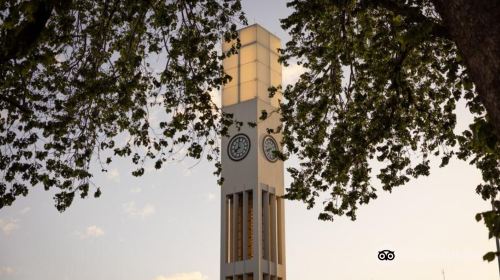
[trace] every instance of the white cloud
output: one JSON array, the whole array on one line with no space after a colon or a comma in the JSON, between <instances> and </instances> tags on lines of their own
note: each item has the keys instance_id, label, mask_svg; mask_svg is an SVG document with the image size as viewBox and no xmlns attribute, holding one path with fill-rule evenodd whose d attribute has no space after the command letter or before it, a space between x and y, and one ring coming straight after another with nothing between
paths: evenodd
<instances>
[{"instance_id":1,"label":"white cloud","mask_svg":"<svg viewBox=\"0 0 500 280\"><path fill-rule=\"evenodd\" d=\"M140 208L136 206L135 202L124 203L123 206L124 212L128 214L129 217L138 217L145 218L154 214L155 212L155 208L153 205L149 204L144 205L144 207Z\"/></svg>"},{"instance_id":2,"label":"white cloud","mask_svg":"<svg viewBox=\"0 0 500 280\"><path fill-rule=\"evenodd\" d=\"M138 187L134 188L129 191L132 193L138 193L142 192L142 188Z\"/></svg>"},{"instance_id":3,"label":"white cloud","mask_svg":"<svg viewBox=\"0 0 500 280\"><path fill-rule=\"evenodd\" d=\"M1 219L0 220L0 228L3 232L5 235L9 235L15 230L19 228L18 221L13 219L10 219L9 221Z\"/></svg>"},{"instance_id":4,"label":"white cloud","mask_svg":"<svg viewBox=\"0 0 500 280\"><path fill-rule=\"evenodd\" d=\"M295 64L292 64L287 67L283 67L283 87L285 87L288 85L295 84L293 83L297 82L301 74L305 72L306 70L303 66Z\"/></svg>"},{"instance_id":5,"label":"white cloud","mask_svg":"<svg viewBox=\"0 0 500 280\"><path fill-rule=\"evenodd\" d=\"M20 214L25 214L31 210L31 208L30 207L27 207L23 208L20 212Z\"/></svg>"},{"instance_id":6,"label":"white cloud","mask_svg":"<svg viewBox=\"0 0 500 280\"><path fill-rule=\"evenodd\" d=\"M159 129L159 120L158 116L159 110L158 108L153 108L148 111L148 121L151 127L156 128L158 127Z\"/></svg>"},{"instance_id":7,"label":"white cloud","mask_svg":"<svg viewBox=\"0 0 500 280\"><path fill-rule=\"evenodd\" d=\"M183 176L187 177L191 176L192 172L191 169L187 168L184 168L183 171Z\"/></svg>"},{"instance_id":8,"label":"white cloud","mask_svg":"<svg viewBox=\"0 0 500 280\"><path fill-rule=\"evenodd\" d=\"M194 164L189 165L187 162L187 159L185 159L181 161L181 165L183 169L182 171L182 175L185 177L190 177L192 174L192 166L193 168L196 164L192 165ZM187 149L184 147L180 150L180 154L184 155L187 154Z\"/></svg>"},{"instance_id":9,"label":"white cloud","mask_svg":"<svg viewBox=\"0 0 500 280\"><path fill-rule=\"evenodd\" d=\"M68 58L65 53L60 53L56 55L55 56L55 60L59 63L61 63L67 60Z\"/></svg>"},{"instance_id":10,"label":"white cloud","mask_svg":"<svg viewBox=\"0 0 500 280\"><path fill-rule=\"evenodd\" d=\"M90 225L92 226L87 227L84 233L77 233L80 237L81 239L96 238L101 236L104 235L104 231L102 229L95 225Z\"/></svg>"},{"instance_id":11,"label":"white cloud","mask_svg":"<svg viewBox=\"0 0 500 280\"><path fill-rule=\"evenodd\" d=\"M221 91L216 89L213 89L210 93L211 99L212 101L216 106L220 108L221 106Z\"/></svg>"},{"instance_id":12,"label":"white cloud","mask_svg":"<svg viewBox=\"0 0 500 280\"><path fill-rule=\"evenodd\" d=\"M148 103L152 103L153 105L157 105L162 106L164 102L164 98L165 99L163 94L161 94L155 97L153 96L148 97L147 101Z\"/></svg>"},{"instance_id":13,"label":"white cloud","mask_svg":"<svg viewBox=\"0 0 500 280\"><path fill-rule=\"evenodd\" d=\"M216 196L214 195L216 194L210 193L207 195L207 200L210 201L214 200Z\"/></svg>"},{"instance_id":14,"label":"white cloud","mask_svg":"<svg viewBox=\"0 0 500 280\"><path fill-rule=\"evenodd\" d=\"M14 274L15 271L14 270L12 267L0 267L0 276L5 275L10 275Z\"/></svg>"},{"instance_id":15,"label":"white cloud","mask_svg":"<svg viewBox=\"0 0 500 280\"><path fill-rule=\"evenodd\" d=\"M186 273L180 273L174 274L170 276L163 276L161 275L154 278L154 280L206 280L209 278L208 277L199 272L190 272Z\"/></svg>"},{"instance_id":16,"label":"white cloud","mask_svg":"<svg viewBox=\"0 0 500 280\"><path fill-rule=\"evenodd\" d=\"M118 170L119 169L113 168L112 170L108 171L107 176L108 179L118 183L119 181L120 183L120 174Z\"/></svg>"},{"instance_id":17,"label":"white cloud","mask_svg":"<svg viewBox=\"0 0 500 280\"><path fill-rule=\"evenodd\" d=\"M155 165L153 161L148 161L145 165L144 170L145 168L145 174L149 174L153 172L157 171L157 168L156 170Z\"/></svg>"}]
</instances>

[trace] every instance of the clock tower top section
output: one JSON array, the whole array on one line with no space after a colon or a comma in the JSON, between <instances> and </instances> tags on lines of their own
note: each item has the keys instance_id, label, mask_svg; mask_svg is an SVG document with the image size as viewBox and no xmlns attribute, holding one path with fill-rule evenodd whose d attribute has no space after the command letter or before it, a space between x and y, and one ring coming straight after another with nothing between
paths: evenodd
<instances>
[{"instance_id":1,"label":"clock tower top section","mask_svg":"<svg viewBox=\"0 0 500 280\"><path fill-rule=\"evenodd\" d=\"M271 98L269 96L268 88L272 86L276 87L281 84L282 75L281 70L281 66L278 60L279 55L278 50L281 46L280 39L263 28L259 25L255 24L239 30L239 36L241 47L238 53L226 58L223 62L224 71L233 79L223 87L222 94L222 106L226 107L257 98L269 104L275 108L279 106L279 99L281 99L281 93L278 93ZM236 42L235 40L230 42L223 42L222 51L227 52Z\"/></svg>"},{"instance_id":2,"label":"clock tower top section","mask_svg":"<svg viewBox=\"0 0 500 280\"><path fill-rule=\"evenodd\" d=\"M275 150L281 149L280 145L282 138L280 133L268 133L268 129L276 130L281 124L280 115L278 109L282 95L280 90L270 99L268 89L273 86L278 87L282 82L281 65L278 60L278 50L281 46L280 39L255 23L238 31L241 46L238 53L224 59L223 63L224 71L233 78L222 90L222 109L224 113L232 114L235 120L244 123L238 131L234 126L229 129L229 137L222 137L222 161L223 192L235 192L249 189L262 185L267 185L274 189L277 195L283 195L283 162L276 158ZM222 49L226 53L237 41L223 42ZM259 118L263 110L268 112L268 117L265 121ZM248 123L255 123L255 127L248 125Z\"/></svg>"}]
</instances>

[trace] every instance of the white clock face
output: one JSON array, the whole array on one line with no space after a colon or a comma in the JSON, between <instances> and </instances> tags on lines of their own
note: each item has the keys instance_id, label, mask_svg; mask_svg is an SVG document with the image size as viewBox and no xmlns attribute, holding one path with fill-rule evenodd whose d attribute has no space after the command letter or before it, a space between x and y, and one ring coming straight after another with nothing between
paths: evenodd
<instances>
[{"instance_id":1,"label":"white clock face","mask_svg":"<svg viewBox=\"0 0 500 280\"><path fill-rule=\"evenodd\" d=\"M268 135L264 137L263 142L263 149L265 156L270 162L274 162L277 161L278 158L274 151L278 151L278 145L276 141L272 136Z\"/></svg>"},{"instance_id":2,"label":"white clock face","mask_svg":"<svg viewBox=\"0 0 500 280\"><path fill-rule=\"evenodd\" d=\"M245 158L248 153L250 149L250 140L248 136L244 134L236 134L230 141L228 145L228 154L231 159L235 161L239 161Z\"/></svg>"}]
</instances>

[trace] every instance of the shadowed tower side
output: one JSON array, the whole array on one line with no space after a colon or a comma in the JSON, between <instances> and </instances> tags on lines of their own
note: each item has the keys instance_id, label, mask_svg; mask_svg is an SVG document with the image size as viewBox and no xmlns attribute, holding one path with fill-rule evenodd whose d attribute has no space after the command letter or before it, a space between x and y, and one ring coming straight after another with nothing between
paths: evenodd
<instances>
[{"instance_id":1,"label":"shadowed tower side","mask_svg":"<svg viewBox=\"0 0 500 280\"><path fill-rule=\"evenodd\" d=\"M284 163L272 152L279 149L282 136L278 133L268 134L267 128L274 129L281 125L279 113L273 113L264 121L258 119L263 109L270 113L278 108L281 97L279 93L270 99L268 92L269 86L277 86L281 84L281 66L278 61L278 50L281 46L280 39L255 23L254 25L239 30L241 48L238 55L233 55L223 61L224 71L233 77L232 81L224 86L222 93L222 111L233 114L235 119L245 124L239 131L234 128L230 129L230 137L222 137L222 176L224 180L221 193L221 280L286 280L285 259L284 202L281 197L284 193ZM223 43L223 51L229 51L232 43ZM257 123L255 127L247 126L248 122Z\"/></svg>"}]
</instances>

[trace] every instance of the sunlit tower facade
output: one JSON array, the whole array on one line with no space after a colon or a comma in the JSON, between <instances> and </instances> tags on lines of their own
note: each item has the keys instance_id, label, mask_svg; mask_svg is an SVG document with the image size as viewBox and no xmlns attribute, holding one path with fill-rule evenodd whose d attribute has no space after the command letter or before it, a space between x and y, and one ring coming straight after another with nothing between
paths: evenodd
<instances>
[{"instance_id":1,"label":"sunlit tower facade","mask_svg":"<svg viewBox=\"0 0 500 280\"><path fill-rule=\"evenodd\" d=\"M230 129L230 137L222 137L222 176L224 180L221 191L221 280L286 280L285 253L284 201L281 197L284 193L284 166L273 151L281 149L280 144L282 137L280 133L269 134L267 129L276 129L280 124L280 116L276 111L282 97L279 92L273 98L269 98L268 87L281 85L282 76L281 66L278 60L278 50L281 46L280 39L257 24L238 30L241 46L239 54L230 56L223 61L224 70L233 78L231 82L225 85L222 91L222 110L227 113L232 113L235 119L245 124L239 131L235 128ZM264 109L270 114L264 121L258 119ZM223 43L223 51L228 51L233 43ZM247 122L256 123L255 127L247 126Z\"/></svg>"}]
</instances>

